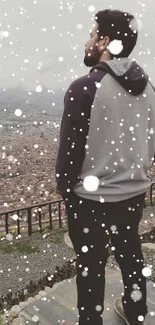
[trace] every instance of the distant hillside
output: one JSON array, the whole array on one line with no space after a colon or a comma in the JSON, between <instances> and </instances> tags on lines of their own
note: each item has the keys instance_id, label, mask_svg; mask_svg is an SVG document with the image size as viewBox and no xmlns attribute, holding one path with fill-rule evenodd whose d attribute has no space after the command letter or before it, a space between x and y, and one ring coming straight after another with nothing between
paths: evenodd
<instances>
[{"instance_id":1,"label":"distant hillside","mask_svg":"<svg viewBox=\"0 0 155 325\"><path fill-rule=\"evenodd\" d=\"M32 95L29 95L28 92L20 88L15 89L8 89L4 91L0 88L0 123L5 120L10 121L8 120L15 121L20 121L22 117L17 117L14 113L17 108L21 109L22 113L26 115L26 120L33 119L38 116L50 116L56 119L60 119L62 116L64 105L63 103L64 99L65 91L59 90L55 90L55 94L51 93L48 93L47 89L43 89L43 91L39 93L31 91ZM52 106L52 103L55 103L55 106ZM42 111L46 111L45 115ZM5 113L4 109L8 110ZM28 103L26 102L28 99Z\"/></svg>"}]
</instances>

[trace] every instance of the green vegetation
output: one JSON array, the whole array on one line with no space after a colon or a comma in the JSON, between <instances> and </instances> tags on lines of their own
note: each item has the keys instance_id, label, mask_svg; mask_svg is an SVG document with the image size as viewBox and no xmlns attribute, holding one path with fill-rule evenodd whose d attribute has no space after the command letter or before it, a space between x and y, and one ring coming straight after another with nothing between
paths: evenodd
<instances>
[{"instance_id":1,"label":"green vegetation","mask_svg":"<svg viewBox=\"0 0 155 325\"><path fill-rule=\"evenodd\" d=\"M146 207L151 206L150 199L146 199L145 202ZM152 198L153 206L155 203L155 198Z\"/></svg>"},{"instance_id":2,"label":"green vegetation","mask_svg":"<svg viewBox=\"0 0 155 325\"><path fill-rule=\"evenodd\" d=\"M12 244L12 245L7 243L5 246L1 247L0 248L1 251L3 251L3 253L13 253L17 251L21 253L25 253L29 254L37 252L40 252L40 250L38 246L37 245L31 246L30 244L26 243L16 243Z\"/></svg>"},{"instance_id":3,"label":"green vegetation","mask_svg":"<svg viewBox=\"0 0 155 325\"><path fill-rule=\"evenodd\" d=\"M59 229L55 234L51 234L51 236L50 241L57 244L61 244L64 243L64 233L68 231L68 228L66 227L62 228L64 229Z\"/></svg>"},{"instance_id":4,"label":"green vegetation","mask_svg":"<svg viewBox=\"0 0 155 325\"><path fill-rule=\"evenodd\" d=\"M0 325L4 325L5 324L4 317L1 312L0 315Z\"/></svg>"},{"instance_id":5,"label":"green vegetation","mask_svg":"<svg viewBox=\"0 0 155 325\"><path fill-rule=\"evenodd\" d=\"M17 234L17 226L15 225L11 226L9 226L9 232L11 232L13 236L14 241L18 235ZM51 231L48 220L47 223L42 225L42 235L45 232L49 231L47 230ZM22 238L27 237L28 237L28 230L27 228L22 230L22 228L21 226L20 231ZM39 233L40 232L39 228L39 225L34 225L32 228L33 234ZM53 229L52 231L56 230L54 229L59 229L60 231L60 228L58 224L58 220L53 220ZM5 231L0 233L0 240L5 237L6 237L6 235ZM62 226L63 228L67 226L62 223Z\"/></svg>"},{"instance_id":6,"label":"green vegetation","mask_svg":"<svg viewBox=\"0 0 155 325\"><path fill-rule=\"evenodd\" d=\"M1 245L0 246L0 251L2 251L4 253L13 253L17 251L21 253L25 253L30 254L38 252L40 252L39 246L35 245L32 246L30 243L27 243L15 242L16 234L13 233L13 244L11 244L11 242L6 241ZM68 229L66 225L65 224L61 230L58 225L52 230L54 231L51 231L49 241L53 243L60 244L62 244L64 241L64 233L68 231ZM42 235L48 232L49 229L50 231L50 227L48 225L47 227L43 229ZM22 233L22 238L27 237L27 232L23 232L25 233ZM36 230L32 232L34 233L38 233L38 230ZM29 237L30 239L31 241L31 237Z\"/></svg>"}]
</instances>

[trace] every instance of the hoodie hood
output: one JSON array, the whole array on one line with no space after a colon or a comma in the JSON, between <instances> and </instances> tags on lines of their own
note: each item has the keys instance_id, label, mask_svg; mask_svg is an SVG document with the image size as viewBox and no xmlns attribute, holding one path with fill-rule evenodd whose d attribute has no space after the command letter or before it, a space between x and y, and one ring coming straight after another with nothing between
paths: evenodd
<instances>
[{"instance_id":1,"label":"hoodie hood","mask_svg":"<svg viewBox=\"0 0 155 325\"><path fill-rule=\"evenodd\" d=\"M140 66L134 61L132 61L128 58L119 58L121 59L117 59L101 62L100 62L94 67L90 70L90 72L97 68L98 69L103 69L119 82L123 88L125 88L128 92L130 89L130 93L135 96L142 94L146 87L148 83L148 76L144 71L141 66Z\"/></svg>"}]
</instances>

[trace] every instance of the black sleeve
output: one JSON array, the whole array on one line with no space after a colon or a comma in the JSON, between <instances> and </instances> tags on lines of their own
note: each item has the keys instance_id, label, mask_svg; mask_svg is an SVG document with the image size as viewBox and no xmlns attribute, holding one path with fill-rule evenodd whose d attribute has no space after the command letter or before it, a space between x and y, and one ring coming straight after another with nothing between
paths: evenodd
<instances>
[{"instance_id":1,"label":"black sleeve","mask_svg":"<svg viewBox=\"0 0 155 325\"><path fill-rule=\"evenodd\" d=\"M152 169L153 164L154 166L155 160L155 152L154 155L154 159L152 163L151 167ZM150 81L149 82L151 85L154 91L155 91L155 88Z\"/></svg>"},{"instance_id":2,"label":"black sleeve","mask_svg":"<svg viewBox=\"0 0 155 325\"><path fill-rule=\"evenodd\" d=\"M85 157L85 153L86 137L88 134L91 109L91 102L88 90L87 91L77 90L76 85L72 86L72 91L67 91L64 102L64 110L60 130L60 134L59 147L56 162L55 173L57 186L55 191L63 197L66 197L70 195L75 184L80 180L79 176L83 163Z\"/></svg>"}]
</instances>

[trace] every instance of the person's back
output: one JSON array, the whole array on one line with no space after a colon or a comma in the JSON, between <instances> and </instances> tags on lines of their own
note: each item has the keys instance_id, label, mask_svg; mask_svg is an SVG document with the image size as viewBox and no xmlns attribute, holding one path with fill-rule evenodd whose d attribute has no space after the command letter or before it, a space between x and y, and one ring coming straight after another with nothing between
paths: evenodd
<instances>
[{"instance_id":1,"label":"person's back","mask_svg":"<svg viewBox=\"0 0 155 325\"><path fill-rule=\"evenodd\" d=\"M114 202L133 197L142 193L150 186L151 181L147 176L149 170L151 166L155 150L155 137L154 133L155 119L155 93L153 88L148 79L148 77L140 66L134 61L132 61L128 58L123 58L116 60L110 60L106 62L101 62L91 69L89 76L82 77L76 86L76 92L80 86L82 90L82 84L87 86L90 102L92 103L88 136L86 144L86 149L85 159L80 174L81 181L76 184L73 190L77 194L84 198L99 201L102 196L106 202ZM97 188L90 192L93 180L90 175L94 175L99 180ZM97 91L94 86L95 81L97 84Z\"/></svg>"}]
</instances>

